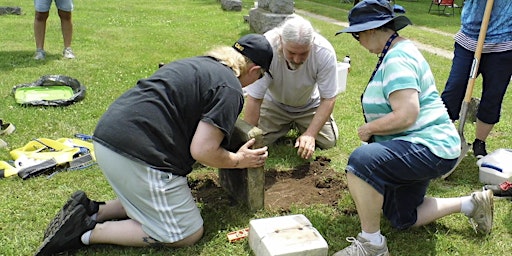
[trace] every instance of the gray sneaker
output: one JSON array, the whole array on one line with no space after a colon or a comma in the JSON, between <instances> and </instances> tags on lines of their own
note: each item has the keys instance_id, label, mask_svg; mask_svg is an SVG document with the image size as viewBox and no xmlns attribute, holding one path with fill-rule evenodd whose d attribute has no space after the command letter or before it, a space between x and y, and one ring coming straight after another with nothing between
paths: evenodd
<instances>
[{"instance_id":1,"label":"gray sneaker","mask_svg":"<svg viewBox=\"0 0 512 256\"><path fill-rule=\"evenodd\" d=\"M71 48L72 47L68 47L63 50L63 57L67 59L74 59L75 57L75 56Z\"/></svg>"},{"instance_id":2,"label":"gray sneaker","mask_svg":"<svg viewBox=\"0 0 512 256\"><path fill-rule=\"evenodd\" d=\"M468 216L475 232L480 232L484 234L487 234L491 232L493 223L493 194L492 190L487 190L485 191L472 193L471 195L474 206L473 212Z\"/></svg>"},{"instance_id":3,"label":"gray sneaker","mask_svg":"<svg viewBox=\"0 0 512 256\"><path fill-rule=\"evenodd\" d=\"M37 49L35 53L34 59L37 60L44 60L46 56L46 52L42 49Z\"/></svg>"},{"instance_id":4,"label":"gray sneaker","mask_svg":"<svg viewBox=\"0 0 512 256\"><path fill-rule=\"evenodd\" d=\"M353 237L348 237L345 239L353 244L347 247L340 251L336 252L333 256L389 256L389 250L388 250L386 238L383 235L383 245L379 246L373 245L367 240L359 235L358 234L357 239Z\"/></svg>"}]
</instances>

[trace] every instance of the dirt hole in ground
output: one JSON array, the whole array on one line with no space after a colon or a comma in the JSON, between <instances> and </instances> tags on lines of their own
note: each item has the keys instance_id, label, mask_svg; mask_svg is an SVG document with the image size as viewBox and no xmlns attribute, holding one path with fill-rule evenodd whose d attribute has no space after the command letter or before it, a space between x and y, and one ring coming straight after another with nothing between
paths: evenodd
<instances>
[{"instance_id":1,"label":"dirt hole in ground","mask_svg":"<svg viewBox=\"0 0 512 256\"><path fill-rule=\"evenodd\" d=\"M286 171L278 171L274 169L265 169L265 208L287 212L292 205L308 205L323 204L331 206L336 206L340 196L340 192L346 189L347 187L343 172L336 171L330 167L330 159L319 156L312 161ZM207 204L218 204L223 202L227 204L233 203L229 196L219 184L219 179L217 173L208 173L206 174L199 174L194 177L194 181L189 183L196 201Z\"/></svg>"}]
</instances>

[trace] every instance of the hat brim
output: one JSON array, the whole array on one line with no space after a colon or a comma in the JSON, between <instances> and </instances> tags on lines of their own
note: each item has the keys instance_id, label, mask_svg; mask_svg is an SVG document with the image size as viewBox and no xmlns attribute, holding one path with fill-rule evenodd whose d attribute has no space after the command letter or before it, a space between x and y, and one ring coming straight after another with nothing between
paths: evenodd
<instances>
[{"instance_id":1,"label":"hat brim","mask_svg":"<svg viewBox=\"0 0 512 256\"><path fill-rule=\"evenodd\" d=\"M393 27L391 27L394 31L398 31L402 29L408 25L412 25L412 22L405 16L397 16L393 18L386 20L382 20L372 21L360 24L350 26L340 31L336 32L335 36L336 35L343 33L351 33L364 31L380 27L388 23L393 21L394 22Z\"/></svg>"}]
</instances>

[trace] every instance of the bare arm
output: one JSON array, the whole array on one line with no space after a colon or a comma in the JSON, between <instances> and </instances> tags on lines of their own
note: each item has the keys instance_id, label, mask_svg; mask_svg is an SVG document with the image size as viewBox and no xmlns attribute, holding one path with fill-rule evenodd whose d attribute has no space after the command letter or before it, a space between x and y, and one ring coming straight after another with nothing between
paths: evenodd
<instances>
[{"instance_id":1,"label":"bare arm","mask_svg":"<svg viewBox=\"0 0 512 256\"><path fill-rule=\"evenodd\" d=\"M332 113L335 103L337 97L332 97L334 98L326 99L322 98L319 106L312 120L307 129L304 133L300 135L295 144L295 147L298 148L298 155L305 159L309 159L313 154L316 146L315 141L318 134L329 118Z\"/></svg>"},{"instance_id":2,"label":"bare arm","mask_svg":"<svg viewBox=\"0 0 512 256\"><path fill-rule=\"evenodd\" d=\"M259 119L260 115L260 110L263 99L258 99L254 98L249 95L247 95L246 100L246 104L244 112L244 120L250 124L257 127Z\"/></svg>"},{"instance_id":3,"label":"bare arm","mask_svg":"<svg viewBox=\"0 0 512 256\"><path fill-rule=\"evenodd\" d=\"M358 128L358 136L363 141L368 141L372 135L384 135L395 134L405 130L415 123L418 117L420 111L418 93L415 89L403 89L391 93L389 100L391 105L392 111L381 118L365 124Z\"/></svg>"},{"instance_id":4,"label":"bare arm","mask_svg":"<svg viewBox=\"0 0 512 256\"><path fill-rule=\"evenodd\" d=\"M193 157L196 161L208 166L218 168L254 168L263 166L268 156L267 146L256 149L249 149L254 144L255 140L253 139L244 144L236 153L227 150L220 146L224 136L221 130L214 126L206 122L200 121L191 143L190 150Z\"/></svg>"}]
</instances>

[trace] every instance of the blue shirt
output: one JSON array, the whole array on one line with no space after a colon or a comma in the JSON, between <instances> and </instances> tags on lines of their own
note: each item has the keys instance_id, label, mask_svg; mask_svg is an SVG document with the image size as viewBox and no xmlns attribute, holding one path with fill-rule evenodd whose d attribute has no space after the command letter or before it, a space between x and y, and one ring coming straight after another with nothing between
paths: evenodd
<instances>
[{"instance_id":1,"label":"blue shirt","mask_svg":"<svg viewBox=\"0 0 512 256\"><path fill-rule=\"evenodd\" d=\"M494 2L488 25L485 41L485 43L497 43L512 42L512 0L494 0ZM478 39L487 1L485 0L465 0L461 16L461 23L462 23L460 31L467 36L476 41L479 40Z\"/></svg>"}]
</instances>

